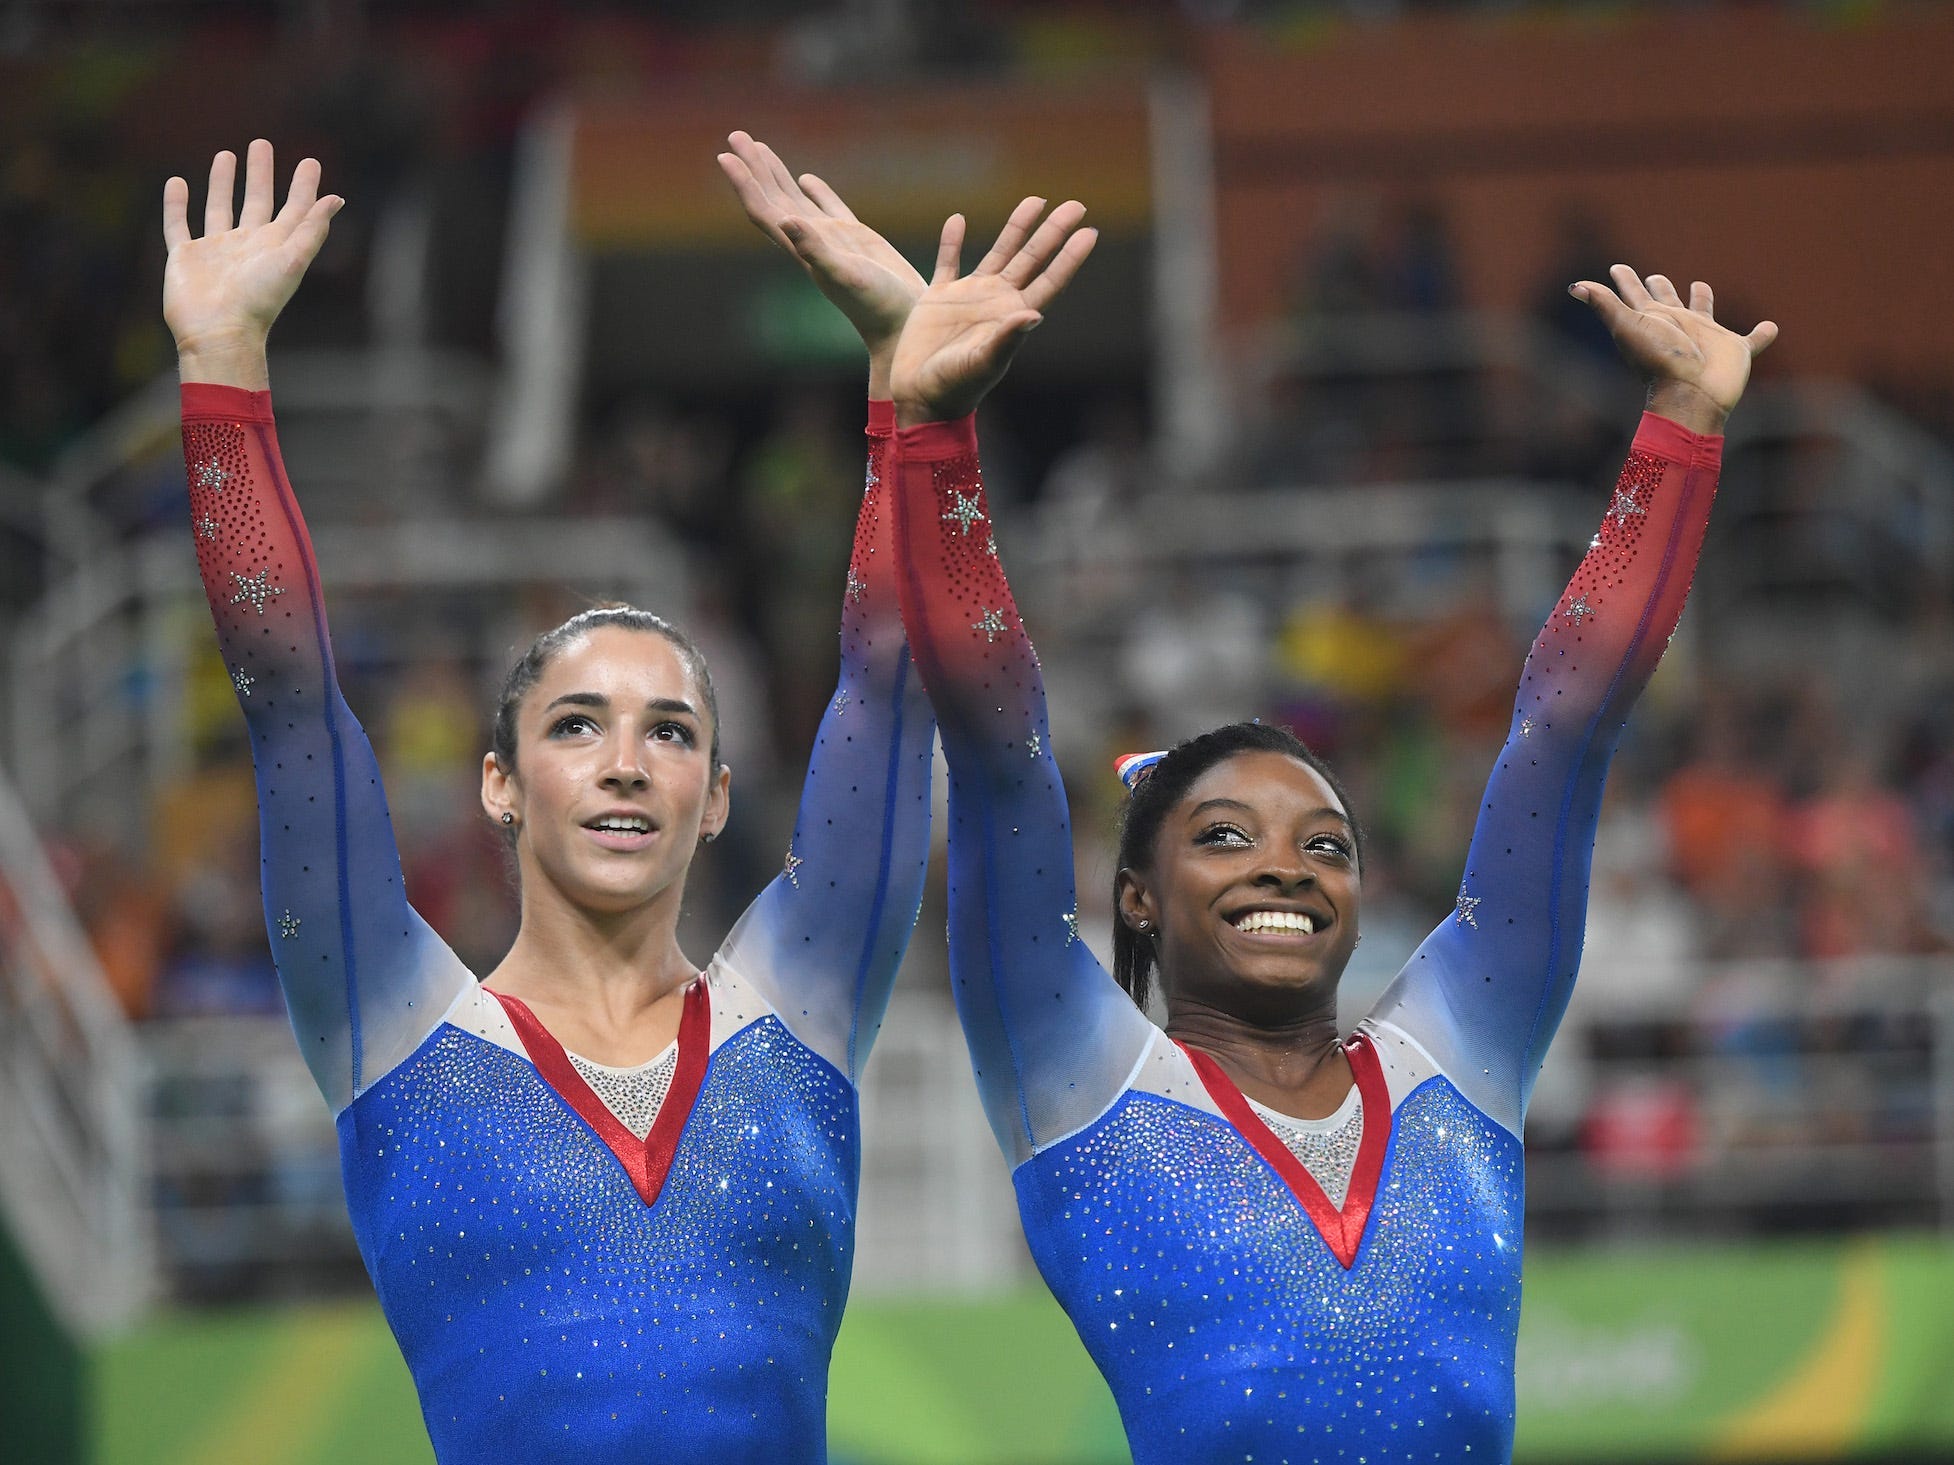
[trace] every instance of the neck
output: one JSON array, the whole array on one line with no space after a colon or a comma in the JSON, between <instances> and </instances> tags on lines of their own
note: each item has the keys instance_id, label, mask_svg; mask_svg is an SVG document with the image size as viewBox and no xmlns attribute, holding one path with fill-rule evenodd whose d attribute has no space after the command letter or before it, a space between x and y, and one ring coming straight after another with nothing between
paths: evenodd
<instances>
[{"instance_id":1,"label":"neck","mask_svg":"<svg viewBox=\"0 0 1954 1465\"><path fill-rule=\"evenodd\" d=\"M677 943L676 929L683 885L665 891L644 905L619 913L595 912L575 906L538 882L526 883L519 932L507 955L487 979L487 986L526 1002L565 1047L600 1062L631 1063L653 1055L676 1035L681 991L699 974Z\"/></svg>"},{"instance_id":2,"label":"neck","mask_svg":"<svg viewBox=\"0 0 1954 1465\"><path fill-rule=\"evenodd\" d=\"M1209 1055L1247 1096L1296 1117L1322 1117L1334 1112L1355 1082L1337 1032L1333 1002L1277 1020L1251 1020L1199 999L1171 996L1166 1031L1174 1040Z\"/></svg>"}]
</instances>

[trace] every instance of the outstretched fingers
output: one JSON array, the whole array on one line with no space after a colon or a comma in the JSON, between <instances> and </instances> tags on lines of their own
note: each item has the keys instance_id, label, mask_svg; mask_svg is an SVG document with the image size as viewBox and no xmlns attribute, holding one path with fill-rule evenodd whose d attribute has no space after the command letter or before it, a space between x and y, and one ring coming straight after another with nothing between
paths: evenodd
<instances>
[{"instance_id":1,"label":"outstretched fingers","mask_svg":"<svg viewBox=\"0 0 1954 1465\"><path fill-rule=\"evenodd\" d=\"M1664 275L1658 273L1647 276L1646 285L1651 295L1657 303L1683 309L1683 300L1672 282Z\"/></svg>"},{"instance_id":2,"label":"outstretched fingers","mask_svg":"<svg viewBox=\"0 0 1954 1465\"><path fill-rule=\"evenodd\" d=\"M1707 282L1697 281L1691 284L1689 309L1714 320L1715 316L1714 294Z\"/></svg>"},{"instance_id":3,"label":"outstretched fingers","mask_svg":"<svg viewBox=\"0 0 1954 1465\"><path fill-rule=\"evenodd\" d=\"M1655 303L1650 291L1633 269L1623 263L1611 266L1609 273L1620 301L1635 311L1645 310Z\"/></svg>"},{"instance_id":4,"label":"outstretched fingers","mask_svg":"<svg viewBox=\"0 0 1954 1465\"><path fill-rule=\"evenodd\" d=\"M163 193L163 234L167 249L171 251L190 241L191 236L187 220L189 185L183 177L173 176L166 181Z\"/></svg>"},{"instance_id":5,"label":"outstretched fingers","mask_svg":"<svg viewBox=\"0 0 1954 1465\"><path fill-rule=\"evenodd\" d=\"M299 219L285 242L284 247L293 266L301 272L308 267L325 242L331 220L343 205L344 199L336 195L329 195L315 201Z\"/></svg>"},{"instance_id":6,"label":"outstretched fingers","mask_svg":"<svg viewBox=\"0 0 1954 1465\"><path fill-rule=\"evenodd\" d=\"M935 266L931 281L932 286L951 282L959 277L961 252L965 233L965 219L959 212L948 217L942 229Z\"/></svg>"},{"instance_id":7,"label":"outstretched fingers","mask_svg":"<svg viewBox=\"0 0 1954 1465\"><path fill-rule=\"evenodd\" d=\"M235 185L236 155L227 150L217 152L213 159L208 179L205 218L205 237L228 231L232 226L232 198Z\"/></svg>"},{"instance_id":8,"label":"outstretched fingers","mask_svg":"<svg viewBox=\"0 0 1954 1465\"><path fill-rule=\"evenodd\" d=\"M318 198L318 187L321 176L321 167L316 159L305 158L296 166L283 208L276 215L276 223L288 238L312 209Z\"/></svg>"},{"instance_id":9,"label":"outstretched fingers","mask_svg":"<svg viewBox=\"0 0 1954 1465\"><path fill-rule=\"evenodd\" d=\"M274 211L275 167L272 143L263 138L253 140L247 148L243 205L238 218L238 228L248 230L259 228L270 221Z\"/></svg>"},{"instance_id":10,"label":"outstretched fingers","mask_svg":"<svg viewBox=\"0 0 1954 1465\"><path fill-rule=\"evenodd\" d=\"M805 196L823 213L832 218L848 222L859 222L843 201L825 181L810 172L799 176L797 182Z\"/></svg>"},{"instance_id":11,"label":"outstretched fingers","mask_svg":"<svg viewBox=\"0 0 1954 1465\"><path fill-rule=\"evenodd\" d=\"M1014 208L991 248L973 270L973 274L1001 274L1023 246L1044 209L1046 200L1037 196L1027 196Z\"/></svg>"},{"instance_id":12,"label":"outstretched fingers","mask_svg":"<svg viewBox=\"0 0 1954 1465\"><path fill-rule=\"evenodd\" d=\"M1618 331L1636 312L1605 284L1584 280L1570 286L1570 293L1594 309L1612 333Z\"/></svg>"},{"instance_id":13,"label":"outstretched fingers","mask_svg":"<svg viewBox=\"0 0 1954 1465\"><path fill-rule=\"evenodd\" d=\"M1043 311L1070 282L1095 246L1099 235L1097 228L1077 229L1067 238L1050 264L1024 287L1022 293L1027 304L1035 310Z\"/></svg>"},{"instance_id":14,"label":"outstretched fingers","mask_svg":"<svg viewBox=\"0 0 1954 1465\"><path fill-rule=\"evenodd\" d=\"M1743 338L1753 360L1772 344L1778 337L1779 329L1775 323L1767 320L1759 323Z\"/></svg>"},{"instance_id":15,"label":"outstretched fingers","mask_svg":"<svg viewBox=\"0 0 1954 1465\"><path fill-rule=\"evenodd\" d=\"M1007 264L1001 273L1006 282L1023 289L1056 254L1062 245L1078 228L1086 213L1085 205L1073 200L1061 204L1038 228L1026 243Z\"/></svg>"}]
</instances>

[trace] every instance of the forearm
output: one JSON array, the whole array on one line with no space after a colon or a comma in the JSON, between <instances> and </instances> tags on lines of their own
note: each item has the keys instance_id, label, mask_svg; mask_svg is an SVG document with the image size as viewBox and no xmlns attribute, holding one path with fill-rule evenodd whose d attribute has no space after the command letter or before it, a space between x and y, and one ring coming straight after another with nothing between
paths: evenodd
<instances>
[{"instance_id":1,"label":"forearm","mask_svg":"<svg viewBox=\"0 0 1954 1465\"><path fill-rule=\"evenodd\" d=\"M1581 956L1589 870L1606 774L1626 719L1676 626L1689 590L1716 489L1722 439L1690 433L1672 420L1647 415L1589 550L1526 658L1510 732L1483 795L1455 909L1420 949L1378 1013L1415 1031L1487 1114L1518 1133L1530 1087L1571 995Z\"/></svg>"},{"instance_id":2,"label":"forearm","mask_svg":"<svg viewBox=\"0 0 1954 1465\"><path fill-rule=\"evenodd\" d=\"M728 958L767 993L794 1032L854 1080L860 1075L917 916L928 861L934 725L926 693L913 668L900 617L889 509L889 403L871 400L866 482L840 607L840 676L818 731L783 871L761 897L728 948Z\"/></svg>"},{"instance_id":3,"label":"forearm","mask_svg":"<svg viewBox=\"0 0 1954 1465\"><path fill-rule=\"evenodd\" d=\"M954 993L988 1118L1009 1161L1019 1163L1040 1146L1087 1123L1113 1101L1153 1031L1146 1019L1098 965L1080 936L1067 797L1048 742L1043 677L997 557L971 422L967 420L898 432L895 516L903 610L916 660L937 711L950 771L950 954Z\"/></svg>"},{"instance_id":4,"label":"forearm","mask_svg":"<svg viewBox=\"0 0 1954 1465\"><path fill-rule=\"evenodd\" d=\"M436 1021L461 977L450 956L407 906L390 822L371 749L338 690L311 545L278 450L269 394L198 382L183 389L183 432L194 544L220 647L249 731L259 794L263 888L268 934L305 1058L335 1110L393 1063Z\"/></svg>"}]
</instances>

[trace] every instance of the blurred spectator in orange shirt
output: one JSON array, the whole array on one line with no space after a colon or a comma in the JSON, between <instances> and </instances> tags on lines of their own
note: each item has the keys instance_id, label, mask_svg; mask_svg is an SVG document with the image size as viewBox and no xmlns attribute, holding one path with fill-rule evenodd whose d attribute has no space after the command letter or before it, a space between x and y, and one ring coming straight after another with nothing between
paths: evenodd
<instances>
[{"instance_id":1,"label":"blurred spectator in orange shirt","mask_svg":"<svg viewBox=\"0 0 1954 1465\"><path fill-rule=\"evenodd\" d=\"M1787 808L1777 782L1750 758L1743 727L1733 707L1715 702L1704 712L1696 755L1670 778L1659 796L1660 815L1667 835L1671 868L1677 879L1703 906L1706 917L1705 944L1710 956L1788 955L1782 898L1786 863L1780 845Z\"/></svg>"},{"instance_id":2,"label":"blurred spectator in orange shirt","mask_svg":"<svg viewBox=\"0 0 1954 1465\"><path fill-rule=\"evenodd\" d=\"M1872 756L1849 747L1831 756L1819 789L1788 814L1786 841L1801 883L1797 905L1801 952L1811 958L1828 958L1928 950L1939 944L1928 926L1922 850L1910 809L1898 795L1881 784Z\"/></svg>"}]
</instances>

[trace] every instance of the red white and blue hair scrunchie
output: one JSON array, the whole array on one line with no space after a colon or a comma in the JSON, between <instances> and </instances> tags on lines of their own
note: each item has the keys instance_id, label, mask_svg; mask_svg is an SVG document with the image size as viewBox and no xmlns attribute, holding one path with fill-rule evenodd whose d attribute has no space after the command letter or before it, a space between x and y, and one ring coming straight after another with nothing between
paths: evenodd
<instances>
[{"instance_id":1,"label":"red white and blue hair scrunchie","mask_svg":"<svg viewBox=\"0 0 1954 1465\"><path fill-rule=\"evenodd\" d=\"M1115 759L1115 771L1130 796L1139 785L1168 754L1169 749L1143 753L1138 752L1122 754Z\"/></svg>"}]
</instances>

